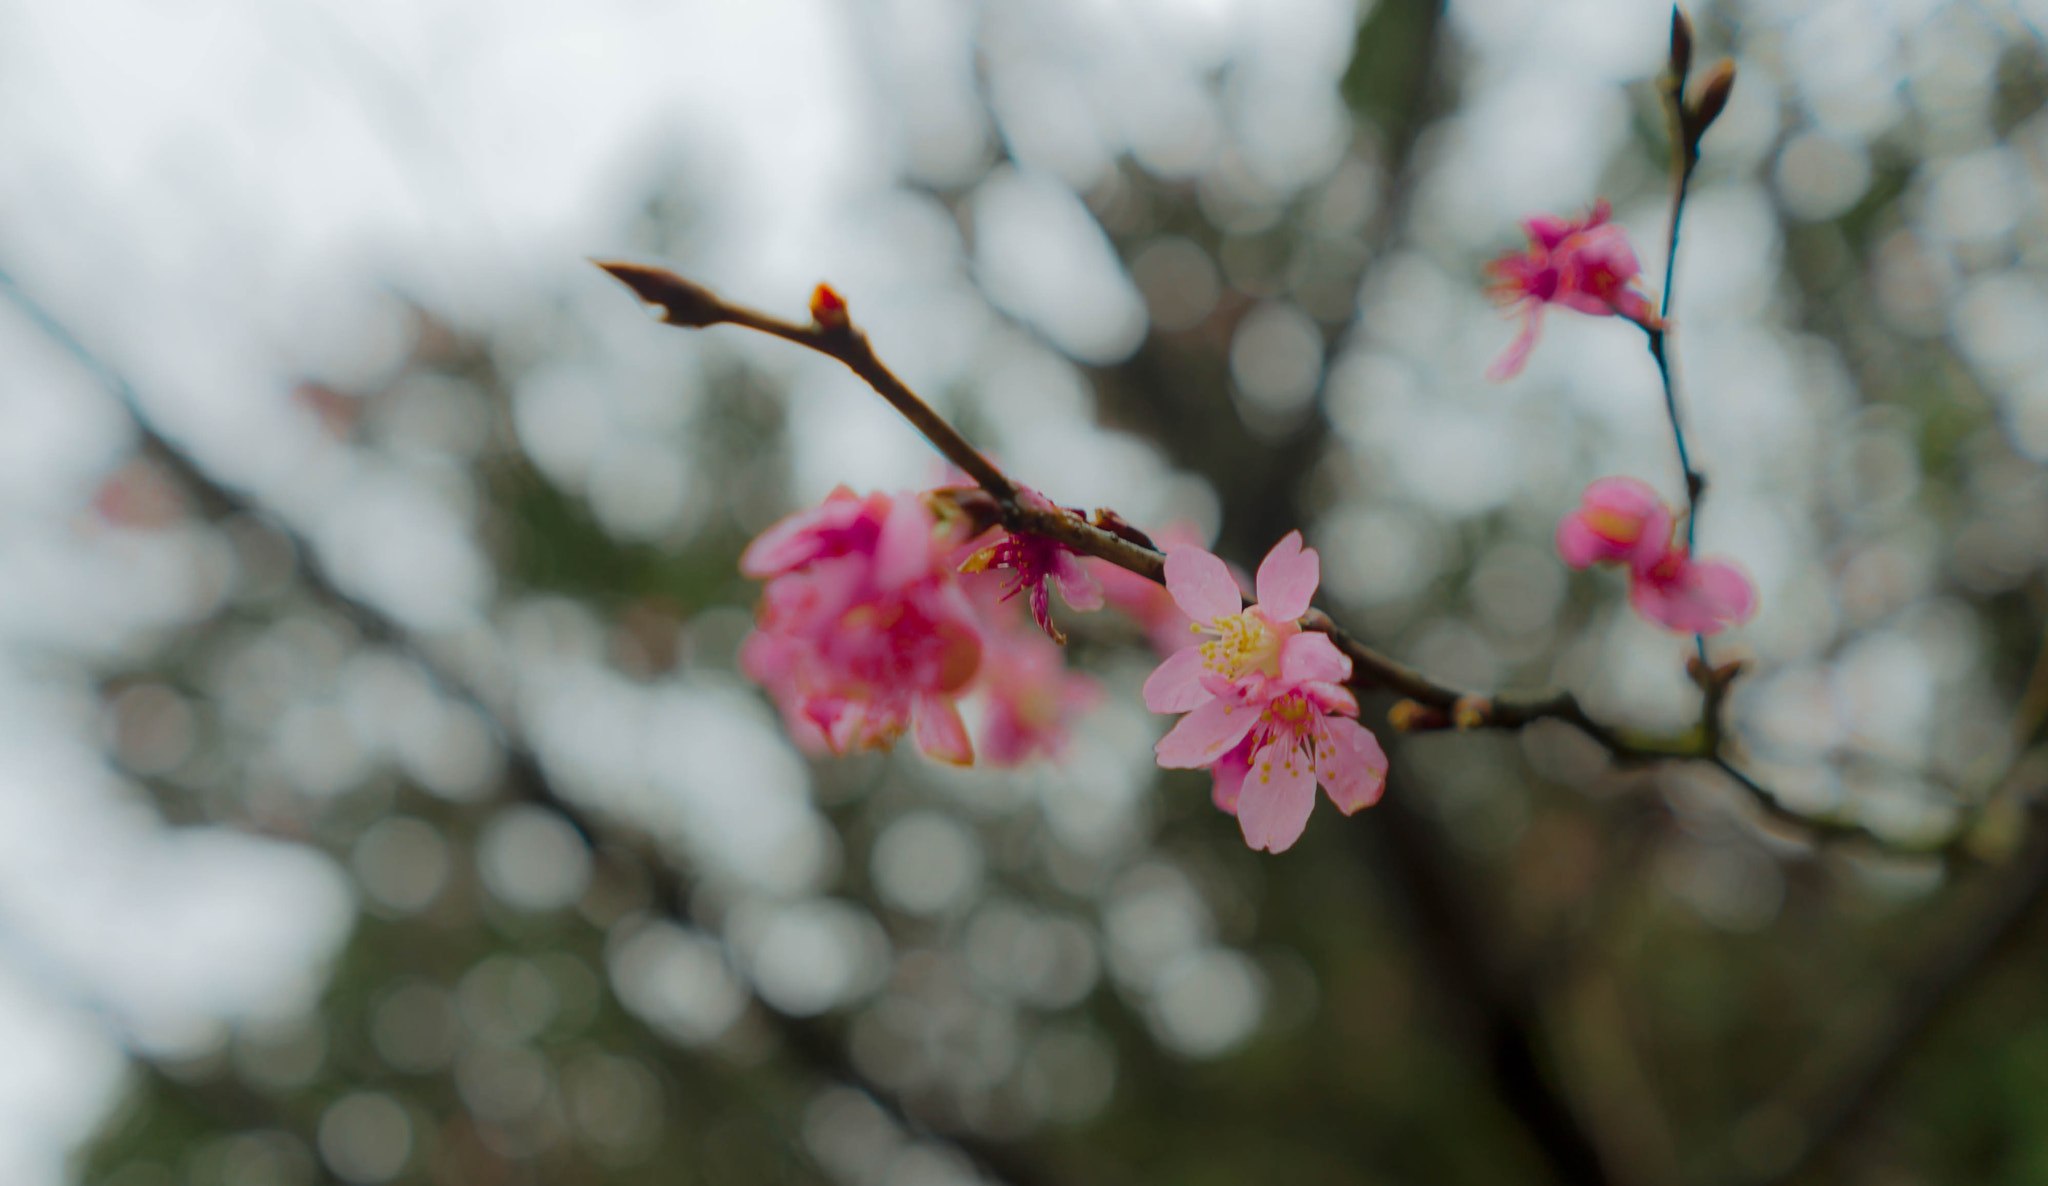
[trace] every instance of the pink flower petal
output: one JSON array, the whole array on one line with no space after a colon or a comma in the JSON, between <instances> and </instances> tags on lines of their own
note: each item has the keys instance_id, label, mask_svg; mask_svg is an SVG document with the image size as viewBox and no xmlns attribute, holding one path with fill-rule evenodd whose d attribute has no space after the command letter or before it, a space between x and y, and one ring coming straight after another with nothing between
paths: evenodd
<instances>
[{"instance_id":1,"label":"pink flower petal","mask_svg":"<svg viewBox=\"0 0 2048 1186\"><path fill-rule=\"evenodd\" d=\"M1240 613L1243 605L1240 593L1227 565L1213 554L1194 546L1169 547L1166 555L1165 570L1167 587L1179 608L1196 623L1205 624Z\"/></svg>"},{"instance_id":2,"label":"pink flower petal","mask_svg":"<svg viewBox=\"0 0 2048 1186\"><path fill-rule=\"evenodd\" d=\"M1637 277L1641 271L1641 265L1624 231L1620 227L1604 223L1594 223L1574 255L1577 266L1589 273L1597 273L1624 283Z\"/></svg>"},{"instance_id":3,"label":"pink flower petal","mask_svg":"<svg viewBox=\"0 0 2048 1186\"><path fill-rule=\"evenodd\" d=\"M1163 768L1204 768L1210 766L1242 740L1258 722L1260 713L1254 708L1219 699L1212 699L1184 716L1155 746L1156 761Z\"/></svg>"},{"instance_id":4,"label":"pink flower petal","mask_svg":"<svg viewBox=\"0 0 2048 1186\"><path fill-rule=\"evenodd\" d=\"M1724 561L1702 560L1694 563L1693 576L1702 602L1709 607L1715 616L1733 623L1747 620L1757 607L1755 589L1745 574L1733 564Z\"/></svg>"},{"instance_id":5,"label":"pink flower petal","mask_svg":"<svg viewBox=\"0 0 2048 1186\"><path fill-rule=\"evenodd\" d=\"M1593 316L1613 316L1614 310L1608 298L1598 294L1567 286L1559 289L1553 299L1554 303L1577 312Z\"/></svg>"},{"instance_id":6,"label":"pink flower petal","mask_svg":"<svg viewBox=\"0 0 2048 1186\"><path fill-rule=\"evenodd\" d=\"M821 505L792 513L775 523L749 544L740 560L740 571L751 578L763 579L792 570L817 557L825 548L823 532L845 525L860 514L859 499L845 485L836 488Z\"/></svg>"},{"instance_id":7,"label":"pink flower petal","mask_svg":"<svg viewBox=\"0 0 2048 1186\"><path fill-rule=\"evenodd\" d=\"M1554 249L1579 228L1574 224L1555 215L1540 214L1528 217L1523 221L1524 230L1531 242L1547 249Z\"/></svg>"},{"instance_id":8,"label":"pink flower petal","mask_svg":"<svg viewBox=\"0 0 2048 1186\"><path fill-rule=\"evenodd\" d=\"M882 589L898 588L931 574L935 566L935 555L932 518L919 500L913 497L901 497L894 500L882 524L880 537L876 545L874 579Z\"/></svg>"},{"instance_id":9,"label":"pink flower petal","mask_svg":"<svg viewBox=\"0 0 2048 1186\"><path fill-rule=\"evenodd\" d=\"M1302 690L1312 703L1323 712L1355 717L1359 711L1357 701L1350 691L1336 684L1317 682L1311 682L1303 685Z\"/></svg>"},{"instance_id":10,"label":"pink flower petal","mask_svg":"<svg viewBox=\"0 0 2048 1186\"><path fill-rule=\"evenodd\" d=\"M1542 305L1532 303L1524 313L1522 326L1516 337L1502 354L1486 371L1487 379L1498 382L1512 378L1522 371L1539 338L1542 321Z\"/></svg>"},{"instance_id":11,"label":"pink flower petal","mask_svg":"<svg viewBox=\"0 0 2048 1186\"><path fill-rule=\"evenodd\" d=\"M973 764L973 750L962 718L954 701L948 697L927 694L918 696L913 709L914 737L920 749L932 758L951 764L964 766Z\"/></svg>"},{"instance_id":12,"label":"pink flower petal","mask_svg":"<svg viewBox=\"0 0 2048 1186\"><path fill-rule=\"evenodd\" d=\"M1388 761L1375 736L1358 722L1344 717L1330 717L1323 720L1317 755L1316 777L1339 810L1347 816L1377 801L1384 788Z\"/></svg>"},{"instance_id":13,"label":"pink flower petal","mask_svg":"<svg viewBox=\"0 0 2048 1186\"><path fill-rule=\"evenodd\" d=\"M1352 672L1352 661L1340 652L1326 633L1305 630L1287 639L1280 652L1280 679L1289 684L1312 682L1338 684L1349 678Z\"/></svg>"},{"instance_id":14,"label":"pink flower petal","mask_svg":"<svg viewBox=\"0 0 2048 1186\"><path fill-rule=\"evenodd\" d=\"M1306 613L1319 583L1319 555L1314 549L1304 548L1300 531L1292 531L1272 548L1261 564L1256 577L1257 603L1270 619L1276 622L1291 622Z\"/></svg>"},{"instance_id":15,"label":"pink flower petal","mask_svg":"<svg viewBox=\"0 0 2048 1186\"><path fill-rule=\"evenodd\" d=\"M1645 519L1663 508L1663 502L1654 489L1640 479L1626 476L1609 476L1594 481L1587 486L1582 496L1582 503L1589 508L1596 508L1637 519Z\"/></svg>"},{"instance_id":16,"label":"pink flower petal","mask_svg":"<svg viewBox=\"0 0 2048 1186\"><path fill-rule=\"evenodd\" d=\"M1678 632L1706 635L1717 633L1732 623L1744 619L1754 610L1755 594L1746 577L1732 565L1719 561L1681 560L1676 571L1660 578L1656 573L1637 573L1630 583L1630 603L1643 617Z\"/></svg>"},{"instance_id":17,"label":"pink flower petal","mask_svg":"<svg viewBox=\"0 0 2048 1186\"><path fill-rule=\"evenodd\" d=\"M1561 520L1557 529L1555 541L1558 552L1567 565L1574 569L1583 570L1598 562L1610 559L1611 544L1586 524L1581 512L1573 511Z\"/></svg>"},{"instance_id":18,"label":"pink flower petal","mask_svg":"<svg viewBox=\"0 0 2048 1186\"><path fill-rule=\"evenodd\" d=\"M1245 839L1250 848L1279 853L1291 846L1301 835L1314 806L1316 785L1313 771L1288 741L1266 745L1253 755L1239 795L1236 813Z\"/></svg>"},{"instance_id":19,"label":"pink flower petal","mask_svg":"<svg viewBox=\"0 0 2048 1186\"><path fill-rule=\"evenodd\" d=\"M1099 611L1106 602L1102 585L1076 555L1062 547L1055 555L1052 566L1052 577L1058 586L1061 598L1073 609L1084 612Z\"/></svg>"},{"instance_id":20,"label":"pink flower petal","mask_svg":"<svg viewBox=\"0 0 2048 1186\"><path fill-rule=\"evenodd\" d=\"M1240 744L1222 757L1211 767L1212 781L1212 801L1220 810L1234 815L1248 770L1250 749L1247 744Z\"/></svg>"},{"instance_id":21,"label":"pink flower petal","mask_svg":"<svg viewBox=\"0 0 2048 1186\"><path fill-rule=\"evenodd\" d=\"M1190 711L1213 699L1215 694L1203 686L1202 676L1207 667L1199 647L1188 646L1168 657L1147 679L1141 691L1147 709L1155 713L1177 713Z\"/></svg>"},{"instance_id":22,"label":"pink flower petal","mask_svg":"<svg viewBox=\"0 0 2048 1186\"><path fill-rule=\"evenodd\" d=\"M1624 287L1612 296L1609 302L1614 313L1648 328L1657 328L1661 323L1647 297L1631 287Z\"/></svg>"},{"instance_id":23,"label":"pink flower petal","mask_svg":"<svg viewBox=\"0 0 2048 1186\"><path fill-rule=\"evenodd\" d=\"M1656 581L1637 576L1631 579L1628 595L1629 604L1644 619L1678 633L1689 634L1706 632L1697 629L1691 607L1681 599L1674 598L1672 588Z\"/></svg>"}]
</instances>

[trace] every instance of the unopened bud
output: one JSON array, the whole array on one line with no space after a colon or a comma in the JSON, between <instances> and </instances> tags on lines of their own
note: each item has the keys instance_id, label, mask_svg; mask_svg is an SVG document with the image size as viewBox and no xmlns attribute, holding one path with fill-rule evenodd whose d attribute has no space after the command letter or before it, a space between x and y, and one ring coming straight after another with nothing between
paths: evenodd
<instances>
[{"instance_id":1,"label":"unopened bud","mask_svg":"<svg viewBox=\"0 0 2048 1186\"><path fill-rule=\"evenodd\" d=\"M1461 731L1469 731L1485 726L1490 715L1491 705L1487 698L1469 695L1460 697L1453 705L1452 720L1456 728Z\"/></svg>"},{"instance_id":2,"label":"unopened bud","mask_svg":"<svg viewBox=\"0 0 2048 1186\"><path fill-rule=\"evenodd\" d=\"M1736 78L1736 63L1731 59L1724 58L1709 69L1686 113L1686 127L1688 138L1694 146L1726 107Z\"/></svg>"},{"instance_id":3,"label":"unopened bud","mask_svg":"<svg viewBox=\"0 0 2048 1186\"><path fill-rule=\"evenodd\" d=\"M1672 15L1669 67L1678 85L1682 87L1690 68L1693 50L1693 37L1691 23L1681 8L1674 5Z\"/></svg>"},{"instance_id":4,"label":"unopened bud","mask_svg":"<svg viewBox=\"0 0 2048 1186\"><path fill-rule=\"evenodd\" d=\"M979 487L961 486L957 487L942 487L922 492L920 498L935 519L935 529L940 535L964 541L977 537L1000 522L1000 509L993 497ZM966 559L961 566L961 571L980 571L987 566L988 560L985 549ZM969 568L978 561L980 566Z\"/></svg>"},{"instance_id":5,"label":"unopened bud","mask_svg":"<svg viewBox=\"0 0 2048 1186\"><path fill-rule=\"evenodd\" d=\"M1397 702L1389 709L1387 718L1389 726L1397 732L1409 733L1444 728L1451 722L1442 710L1429 707L1411 699L1404 699Z\"/></svg>"},{"instance_id":6,"label":"unopened bud","mask_svg":"<svg viewBox=\"0 0 2048 1186\"><path fill-rule=\"evenodd\" d=\"M1106 508L1097 508L1093 514L1091 521L1094 526L1129 542L1154 551L1162 551L1149 535L1128 522L1116 511Z\"/></svg>"},{"instance_id":7,"label":"unopened bud","mask_svg":"<svg viewBox=\"0 0 2048 1186\"><path fill-rule=\"evenodd\" d=\"M635 292L641 300L662 310L662 321L672 325L700 328L728 321L725 304L708 289L662 268L618 261L591 261Z\"/></svg>"},{"instance_id":8,"label":"unopened bud","mask_svg":"<svg viewBox=\"0 0 2048 1186\"><path fill-rule=\"evenodd\" d=\"M810 313L815 324L822 329L833 330L846 328L851 322L845 300L828 285L820 283L814 291L810 303Z\"/></svg>"}]
</instances>

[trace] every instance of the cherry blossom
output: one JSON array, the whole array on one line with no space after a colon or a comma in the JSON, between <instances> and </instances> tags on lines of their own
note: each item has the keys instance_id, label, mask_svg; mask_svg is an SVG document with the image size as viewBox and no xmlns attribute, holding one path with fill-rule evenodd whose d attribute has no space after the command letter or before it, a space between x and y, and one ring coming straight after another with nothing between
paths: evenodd
<instances>
[{"instance_id":1,"label":"cherry blossom","mask_svg":"<svg viewBox=\"0 0 2048 1186\"><path fill-rule=\"evenodd\" d=\"M1206 641L1183 648L1164 661L1143 686L1144 701L1153 712L1186 714L1154 748L1162 768L1210 768L1216 805L1236 815L1249 846L1277 853L1291 846L1305 829L1319 783L1345 815L1376 801L1384 785L1386 759L1373 735L1356 721L1357 701L1340 685L1351 675L1351 664L1324 633L1303 630L1299 623L1319 583L1319 556L1294 531L1273 548L1256 573L1257 603L1245 607L1229 569L1218 557L1192 545L1169 548L1165 565L1168 592Z\"/></svg>"},{"instance_id":2,"label":"cherry blossom","mask_svg":"<svg viewBox=\"0 0 2048 1186\"><path fill-rule=\"evenodd\" d=\"M1011 574L1003 587L1002 598L1007 599L1028 588L1030 609L1034 621L1054 642L1065 643L1065 637L1050 619L1050 590L1056 585L1064 602L1074 609L1092 613L1105 604L1103 586L1071 548L1042 536L1010 533L997 527L993 541L973 551L958 565L961 572L972 574L1006 570ZM1054 504L1035 491L1020 487L1018 500L1039 510L1056 510Z\"/></svg>"},{"instance_id":3,"label":"cherry blossom","mask_svg":"<svg viewBox=\"0 0 2048 1186\"><path fill-rule=\"evenodd\" d=\"M755 630L741 645L740 669L774 696L793 736L808 750L840 753L887 746L909 728L923 752L942 761L966 765L974 754L956 702L981 667L982 627L973 604L942 560L946 545L931 514L917 497L875 493L862 498L841 487L818 507L791 515L755 539L740 559L743 573L768 580Z\"/></svg>"},{"instance_id":4,"label":"cherry blossom","mask_svg":"<svg viewBox=\"0 0 2048 1186\"><path fill-rule=\"evenodd\" d=\"M1644 293L1634 286L1642 268L1622 229L1610 222L1611 208L1603 199L1582 219L1568 220L1549 215L1532 216L1523 223L1529 247L1493 260L1486 269L1494 279L1488 290L1495 299L1520 311L1522 327L1512 344L1488 370L1489 379L1504 380L1520 373L1539 337L1545 305L1556 304L1591 315L1618 315L1653 330L1662 324Z\"/></svg>"},{"instance_id":5,"label":"cherry blossom","mask_svg":"<svg viewBox=\"0 0 2048 1186\"><path fill-rule=\"evenodd\" d=\"M1561 555L1574 569L1584 569L1596 563L1626 562L1652 564L1661 559L1669 544L1674 519L1671 512L1648 484L1630 477L1605 477L1590 484L1583 493L1580 507L1563 518L1557 531L1556 544Z\"/></svg>"},{"instance_id":6,"label":"cherry blossom","mask_svg":"<svg viewBox=\"0 0 2048 1186\"><path fill-rule=\"evenodd\" d=\"M983 705L978 749L982 759L995 766L1017 766L1039 757L1056 757L1063 750L1073 723L1102 700L1102 688L1092 677L1066 669L1062 648L1026 626L986 638L979 684Z\"/></svg>"},{"instance_id":7,"label":"cherry blossom","mask_svg":"<svg viewBox=\"0 0 2048 1186\"><path fill-rule=\"evenodd\" d=\"M1629 603L1645 618L1681 633L1709 635L1747 618L1755 609L1755 591L1737 566L1721 560L1695 560L1677 534L1676 517L1648 485L1631 477L1606 477L1591 484L1582 495L1581 505L1560 522L1555 539L1560 556L1575 570L1602 563L1625 564L1630 572Z\"/></svg>"}]
</instances>

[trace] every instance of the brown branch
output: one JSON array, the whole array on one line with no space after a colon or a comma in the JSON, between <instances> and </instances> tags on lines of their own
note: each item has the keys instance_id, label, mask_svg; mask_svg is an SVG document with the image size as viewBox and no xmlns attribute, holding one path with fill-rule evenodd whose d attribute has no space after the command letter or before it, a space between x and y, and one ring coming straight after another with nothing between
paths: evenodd
<instances>
[{"instance_id":1,"label":"brown branch","mask_svg":"<svg viewBox=\"0 0 2048 1186\"><path fill-rule=\"evenodd\" d=\"M728 323L778 337L841 361L874 388L944 455L969 474L995 503L990 515L1010 530L1039 535L1163 584L1165 555L1067 511L1030 505L1019 498L1019 487L878 360L865 335L852 323L835 294L813 306L827 314L806 326L728 302L705 288L661 268L640 264L598 261L596 265L623 282L645 302L661 310L663 322L693 329ZM1317 608L1300 620L1304 628L1325 632L1354 665L1349 684L1359 690L1386 690L1406 699L1389 718L1402 731L1487 728L1514 731L1541 720L1555 720L1574 727L1626 764L1701 759L1727 774L1774 819L1808 829L1816 838L1856 836L1886 848L1895 846L1859 825L1807 818L1784 807L1777 796L1737 769L1725 755L1722 709L1739 665L1713 669L1696 664L1692 674L1703 690L1702 715L1693 727L1672 735L1608 725L1591 717L1571 691L1555 689L1485 695L1444 684L1366 645Z\"/></svg>"},{"instance_id":2,"label":"brown branch","mask_svg":"<svg viewBox=\"0 0 2048 1186\"><path fill-rule=\"evenodd\" d=\"M311 540L265 514L259 502L218 482L183 449L163 436L128 379L98 356L8 275L0 270L0 290L121 403L141 439L142 450L163 464L188 491L201 513L215 518L238 514L264 519L290 539L305 585L316 602L347 619L366 640L385 645L417 664L442 693L480 714L506 753L505 786L512 796L559 814L595 850L638 854L663 914L677 921L691 922L683 879L659 853L650 852L637 835L568 800L554 784L516 729L468 684L383 610L342 590L327 573ZM778 1036L779 1047L820 1078L852 1085L873 1098L903 1130L953 1145L999 1180L1018 1186L1036 1186L1050 1179L1014 1148L965 1134L935 1133L906 1110L896 1096L861 1073L838 1043L820 1040L815 1023L782 1014L763 1005L762 1013ZM841 341L812 346L845 361L873 385L883 377L944 430L964 452L953 460L965 467L980 456L877 362L865 370L849 359L864 351L872 359L862 335L849 334L853 346ZM674 277L665 294L687 313L693 284ZM811 346L802 333L791 338Z\"/></svg>"},{"instance_id":3,"label":"brown branch","mask_svg":"<svg viewBox=\"0 0 2048 1186\"><path fill-rule=\"evenodd\" d=\"M1015 503L1018 491L1006 476L879 360L865 334L845 317L843 301L822 285L813 301L814 321L806 326L726 301L702 286L659 268L619 261L591 261L631 289L649 306L660 309L665 323L692 328L730 323L785 339L840 361L864 380L952 462L1002 503Z\"/></svg>"}]
</instances>

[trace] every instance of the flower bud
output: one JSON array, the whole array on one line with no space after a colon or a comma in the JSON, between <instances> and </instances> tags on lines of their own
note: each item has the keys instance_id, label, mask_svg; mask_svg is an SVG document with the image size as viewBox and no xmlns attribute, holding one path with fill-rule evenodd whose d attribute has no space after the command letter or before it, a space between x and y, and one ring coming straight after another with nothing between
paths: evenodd
<instances>
[{"instance_id":1,"label":"flower bud","mask_svg":"<svg viewBox=\"0 0 2048 1186\"><path fill-rule=\"evenodd\" d=\"M1690 68L1693 49L1693 37L1691 23L1681 8L1674 5L1672 15L1669 68L1677 84L1682 87Z\"/></svg>"},{"instance_id":2,"label":"flower bud","mask_svg":"<svg viewBox=\"0 0 2048 1186\"><path fill-rule=\"evenodd\" d=\"M617 261L591 261L634 291L645 303L663 309L662 320L671 325L700 328L721 323L729 319L725 304L711 291L662 268Z\"/></svg>"},{"instance_id":3,"label":"flower bud","mask_svg":"<svg viewBox=\"0 0 2048 1186\"><path fill-rule=\"evenodd\" d=\"M1114 510L1106 508L1098 508L1093 513L1091 520L1092 525L1136 545L1156 551L1164 551L1150 536L1130 523Z\"/></svg>"},{"instance_id":4,"label":"flower bud","mask_svg":"<svg viewBox=\"0 0 2048 1186\"><path fill-rule=\"evenodd\" d=\"M1389 709L1387 717L1389 726L1398 732L1408 733L1442 729L1451 723L1449 717L1440 709L1432 708L1412 699L1404 699L1397 702Z\"/></svg>"},{"instance_id":5,"label":"flower bud","mask_svg":"<svg viewBox=\"0 0 2048 1186\"><path fill-rule=\"evenodd\" d=\"M1458 731L1469 731L1483 727L1487 722L1490 714L1491 704L1485 697L1468 695L1460 697L1454 704L1452 711L1452 720Z\"/></svg>"},{"instance_id":6,"label":"flower bud","mask_svg":"<svg viewBox=\"0 0 2048 1186\"><path fill-rule=\"evenodd\" d=\"M1695 147L1702 136L1724 109L1729 99L1736 76L1736 66L1733 60L1724 58L1708 70L1686 113L1686 129L1688 140Z\"/></svg>"},{"instance_id":7,"label":"flower bud","mask_svg":"<svg viewBox=\"0 0 2048 1186\"><path fill-rule=\"evenodd\" d=\"M813 321L818 328L829 330L844 329L851 324L845 300L828 285L820 283L814 291L810 303L810 311Z\"/></svg>"}]
</instances>

